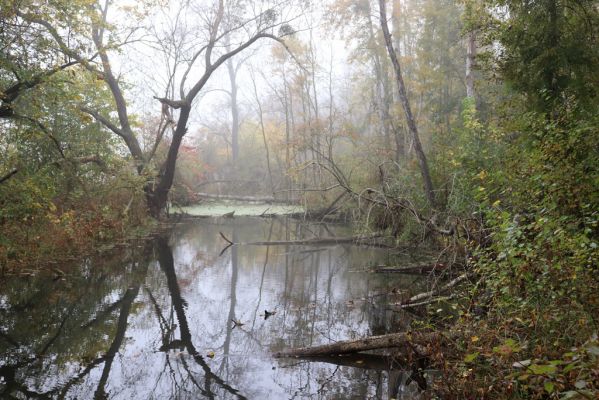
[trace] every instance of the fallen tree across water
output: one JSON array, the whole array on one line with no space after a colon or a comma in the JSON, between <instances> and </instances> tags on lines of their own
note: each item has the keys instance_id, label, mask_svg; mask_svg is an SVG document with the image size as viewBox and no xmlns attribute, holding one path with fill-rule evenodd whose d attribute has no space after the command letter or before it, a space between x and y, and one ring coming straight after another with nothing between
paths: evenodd
<instances>
[{"instance_id":1,"label":"fallen tree across water","mask_svg":"<svg viewBox=\"0 0 599 400\"><path fill-rule=\"evenodd\" d=\"M195 193L198 197L207 199L216 200L225 200L246 201L250 202L279 203L289 203L283 200L278 200L271 196L249 196L227 195L219 195L199 192Z\"/></svg>"},{"instance_id":2,"label":"fallen tree across water","mask_svg":"<svg viewBox=\"0 0 599 400\"><path fill-rule=\"evenodd\" d=\"M326 356L357 353L370 350L396 348L401 347L409 347L421 356L429 355L430 343L437 343L445 338L443 335L437 332L424 333L412 332L404 332L375 336L354 340L341 341L324 345L289 349L275 353L274 357L280 358L289 357L309 357Z\"/></svg>"},{"instance_id":3,"label":"fallen tree across water","mask_svg":"<svg viewBox=\"0 0 599 400\"><path fill-rule=\"evenodd\" d=\"M236 243L230 240L221 232L219 232L220 236L230 245L258 245L262 246L266 245L270 246L283 245L324 245L345 244L350 243L381 247L390 247L386 245L375 241L385 237L383 234L379 233L368 235L361 235L349 237L327 237L303 239L291 240L270 241L240 242Z\"/></svg>"}]
</instances>

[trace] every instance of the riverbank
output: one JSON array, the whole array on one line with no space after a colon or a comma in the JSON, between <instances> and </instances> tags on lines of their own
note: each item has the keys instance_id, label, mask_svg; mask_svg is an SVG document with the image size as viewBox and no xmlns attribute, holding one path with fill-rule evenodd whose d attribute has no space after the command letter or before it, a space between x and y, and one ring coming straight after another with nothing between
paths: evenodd
<instances>
[{"instance_id":1,"label":"riverbank","mask_svg":"<svg viewBox=\"0 0 599 400\"><path fill-rule=\"evenodd\" d=\"M73 211L68 211L64 213L50 213L42 220L25 221L22 225L4 225L0 234L0 280L3 276L12 275L27 275L42 269L49 269L61 271L60 265L65 262L70 262L79 260L86 256L110 250L116 247L125 247L132 241L148 239L156 233L169 227L151 218L138 218L134 219L123 216L106 213L80 213Z\"/></svg>"}]
</instances>

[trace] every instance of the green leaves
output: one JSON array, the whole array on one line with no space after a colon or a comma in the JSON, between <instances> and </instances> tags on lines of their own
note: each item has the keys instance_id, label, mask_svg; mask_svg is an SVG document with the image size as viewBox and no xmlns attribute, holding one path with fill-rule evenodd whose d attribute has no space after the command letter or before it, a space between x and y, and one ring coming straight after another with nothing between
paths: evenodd
<instances>
[{"instance_id":1,"label":"green leaves","mask_svg":"<svg viewBox=\"0 0 599 400\"><path fill-rule=\"evenodd\" d=\"M522 347L514 340L509 338L504 341L502 345L493 347L493 352L501 356L507 357L511 355L520 351Z\"/></svg>"},{"instance_id":2,"label":"green leaves","mask_svg":"<svg viewBox=\"0 0 599 400\"><path fill-rule=\"evenodd\" d=\"M476 352L467 354L466 355L464 358L464 362L467 363L473 363L478 357L480 353L479 352Z\"/></svg>"}]
</instances>

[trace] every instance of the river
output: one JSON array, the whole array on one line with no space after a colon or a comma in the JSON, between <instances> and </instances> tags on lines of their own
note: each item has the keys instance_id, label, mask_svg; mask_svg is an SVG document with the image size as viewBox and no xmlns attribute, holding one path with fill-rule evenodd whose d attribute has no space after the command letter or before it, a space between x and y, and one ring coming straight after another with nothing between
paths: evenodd
<instances>
[{"instance_id":1,"label":"river","mask_svg":"<svg viewBox=\"0 0 599 400\"><path fill-rule=\"evenodd\" d=\"M411 399L418 395L415 384L405 385L410 372L381 358L351 357L335 362L328 360L275 359L271 354L285 348L314 345L407 329L413 319L410 314L391 311L387 303L397 300L392 293L406 289L413 293L424 284L420 276L369 274L366 267L404 257L411 261L411 255L398 255L387 249L348 245L309 246L281 245L235 245L223 250L227 244L220 233L236 243L350 235L351 231L347 226L302 223L286 217L199 218L176 224L172 230L151 241L124 246L72 265L56 265L53 271L9 279L0 286L0 398L137 399L293 399Z\"/></svg>"}]
</instances>

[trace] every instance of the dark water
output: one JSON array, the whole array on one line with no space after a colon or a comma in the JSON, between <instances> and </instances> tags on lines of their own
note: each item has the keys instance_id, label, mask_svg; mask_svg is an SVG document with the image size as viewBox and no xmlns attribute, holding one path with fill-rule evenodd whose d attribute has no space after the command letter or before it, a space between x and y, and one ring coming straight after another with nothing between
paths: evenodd
<instances>
[{"instance_id":1,"label":"dark water","mask_svg":"<svg viewBox=\"0 0 599 400\"><path fill-rule=\"evenodd\" d=\"M236 218L216 220L206 219L178 225L172 232L149 243L127 247L76 266L56 265L64 274L44 274L10 280L0 287L0 398L147 399L247 398L252 399L367 399L412 398L413 384L407 388L403 385L407 375L400 366L389 367L381 358L349 358L337 362L273 359L272 353L285 348L312 345L405 329L410 323L410 315L388 311L392 288L409 288L417 292L418 278L413 276L385 276L361 272L366 266L389 261L388 250L342 245L320 247L298 246L234 246L220 254L226 243L220 236L219 231L236 242L291 239L350 234L345 228L301 224L285 219ZM264 310L277 312L265 320Z\"/></svg>"}]
</instances>

